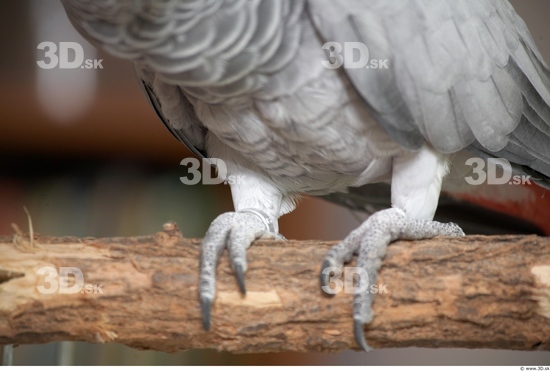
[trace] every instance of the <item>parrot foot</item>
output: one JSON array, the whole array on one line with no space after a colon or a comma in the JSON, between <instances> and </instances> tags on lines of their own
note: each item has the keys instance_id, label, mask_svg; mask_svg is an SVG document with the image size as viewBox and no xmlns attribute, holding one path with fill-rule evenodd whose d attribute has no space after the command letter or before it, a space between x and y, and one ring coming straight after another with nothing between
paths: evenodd
<instances>
[{"instance_id":1,"label":"parrot foot","mask_svg":"<svg viewBox=\"0 0 550 371\"><path fill-rule=\"evenodd\" d=\"M398 239L413 240L432 238L438 236L464 236L463 230L454 223L441 223L433 221L415 220L407 217L404 211L398 208L392 208L377 212L371 216L358 228L350 233L343 241L336 245L329 251L323 264L320 276L321 285L324 291L330 294L336 293L330 287L331 273L341 272L342 265L351 261L354 254L358 253L357 268L355 275L353 309L355 339L360 348L367 352L371 350L365 339L363 327L372 321L373 313L371 308L374 298L370 285L376 283L378 272L380 268L389 243Z\"/></svg>"},{"instance_id":2,"label":"parrot foot","mask_svg":"<svg viewBox=\"0 0 550 371\"><path fill-rule=\"evenodd\" d=\"M274 238L280 238L275 229L269 217L262 211L255 209L248 209L237 212L228 212L220 215L212 222L202 242L200 262L199 293L204 329L209 331L211 323L211 306L215 297L216 267L222 251L227 246L232 268L235 274L240 291L246 295L245 274L247 267L246 250L255 240L261 237Z\"/></svg>"}]
</instances>

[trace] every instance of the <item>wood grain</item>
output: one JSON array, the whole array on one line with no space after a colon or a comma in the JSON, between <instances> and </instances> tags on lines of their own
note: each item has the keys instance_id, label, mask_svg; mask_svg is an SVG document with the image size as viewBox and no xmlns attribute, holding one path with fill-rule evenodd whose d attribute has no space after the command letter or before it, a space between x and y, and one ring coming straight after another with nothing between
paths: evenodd
<instances>
[{"instance_id":1,"label":"wood grain","mask_svg":"<svg viewBox=\"0 0 550 371\"><path fill-rule=\"evenodd\" d=\"M304 352L335 352L350 348L357 349L352 336L352 295L343 293L330 297L319 288L318 274L324 255L335 242L317 241L257 241L249 251L249 269L246 275L248 292L245 298L241 296L224 252L218 270L217 297L213 307L211 332L205 332L202 327L197 290L200 240L183 238L175 225L167 222L163 231L151 236L106 238L34 237L32 247L26 234L0 238L0 344L31 344L58 341L118 342L136 348L175 352L182 350L210 348L238 353L295 351ZM531 236L470 236L455 239L442 238L413 242L402 241L390 245L377 283L379 290L374 305L375 319L366 329L366 338L373 347L448 347L550 350L550 238ZM85 283L102 289L98 293L42 294L37 287L46 287L45 275L36 273L43 266L54 267L77 267L83 274Z\"/></svg>"}]
</instances>

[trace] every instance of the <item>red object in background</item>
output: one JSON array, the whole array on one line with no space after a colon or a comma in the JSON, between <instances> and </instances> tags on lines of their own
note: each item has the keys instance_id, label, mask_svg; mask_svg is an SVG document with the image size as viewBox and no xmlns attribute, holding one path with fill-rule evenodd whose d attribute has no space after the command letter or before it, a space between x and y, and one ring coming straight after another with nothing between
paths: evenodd
<instances>
[{"instance_id":1,"label":"red object in background","mask_svg":"<svg viewBox=\"0 0 550 371\"><path fill-rule=\"evenodd\" d=\"M550 191L536 185L533 184L529 185L499 185L489 186L481 185L474 191L470 193L454 194L452 195L458 198L497 212L503 213L512 217L527 221L540 228L546 235L550 235Z\"/></svg>"}]
</instances>

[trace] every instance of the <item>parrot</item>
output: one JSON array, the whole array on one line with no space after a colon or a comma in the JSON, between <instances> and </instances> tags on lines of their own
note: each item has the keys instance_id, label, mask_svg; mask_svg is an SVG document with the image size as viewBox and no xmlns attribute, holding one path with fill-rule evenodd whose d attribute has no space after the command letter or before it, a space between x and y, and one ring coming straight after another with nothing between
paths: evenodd
<instances>
[{"instance_id":1,"label":"parrot","mask_svg":"<svg viewBox=\"0 0 550 371\"><path fill-rule=\"evenodd\" d=\"M333 272L357 256L356 264L368 274L359 276L356 283L375 282L389 243L398 239L415 240L440 236L457 237L465 234L456 223L433 221L442 191L463 187L465 177L473 172L466 159L506 159L515 174L525 176L547 189L550 183L550 73L527 27L508 0L60 0L73 26L90 42L110 54L132 62L138 82L153 109L170 132L199 157L223 160L228 175L240 180L229 185L235 210L215 217L202 240L198 289L204 329L212 327L211 308L215 299L216 269L221 253L226 250L241 293L246 294L247 249L259 238L281 238L277 219L295 209L302 195L327 197L350 207L361 208L374 184L387 184L389 204L376 209L359 227L330 249L321 265L320 285L329 285ZM370 351L363 328L372 321L373 294L368 291L353 294L353 333L359 348ZM359 67L355 52L367 52L370 63Z\"/></svg>"}]
</instances>

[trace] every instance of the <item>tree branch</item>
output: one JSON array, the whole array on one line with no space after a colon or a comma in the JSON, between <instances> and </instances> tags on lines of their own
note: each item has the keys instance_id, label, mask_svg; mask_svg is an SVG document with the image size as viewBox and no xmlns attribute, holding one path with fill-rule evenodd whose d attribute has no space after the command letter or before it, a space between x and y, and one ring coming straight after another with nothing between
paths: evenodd
<instances>
[{"instance_id":1,"label":"tree branch","mask_svg":"<svg viewBox=\"0 0 550 371\"><path fill-rule=\"evenodd\" d=\"M186 349L213 348L237 353L295 351L333 352L356 347L352 333L352 295L343 292L333 297L326 296L319 287L318 275L321 263L333 242L307 241L257 241L249 251L246 299L240 295L225 253L218 268L217 298L212 309L213 327L207 334L202 328L197 289L200 240L183 238L175 225L167 223L163 231L151 236L139 237L92 239L35 237L31 247L29 236L0 237L0 344L31 344L59 341L117 342L136 348L174 352ZM423 241L394 243L389 248L377 283L379 291L374 304L375 319L366 330L366 338L373 347L451 347L550 350L550 239L532 236L471 236L463 238L439 238ZM84 279L83 293L68 294L39 292L48 290L47 274L37 273L41 267L53 267L58 273L62 267L75 267L82 272ZM72 285L79 281L70 276Z\"/></svg>"}]
</instances>

